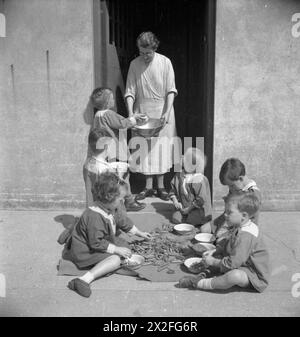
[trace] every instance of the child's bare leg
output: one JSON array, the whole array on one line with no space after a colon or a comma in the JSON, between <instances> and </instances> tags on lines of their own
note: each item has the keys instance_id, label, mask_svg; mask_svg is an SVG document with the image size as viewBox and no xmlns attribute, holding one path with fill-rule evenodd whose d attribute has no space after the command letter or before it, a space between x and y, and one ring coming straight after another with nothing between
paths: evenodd
<instances>
[{"instance_id":1,"label":"child's bare leg","mask_svg":"<svg viewBox=\"0 0 300 337\"><path fill-rule=\"evenodd\" d=\"M69 282L68 287L72 290L76 291L80 295L84 297L89 297L91 294L90 283L94 281L95 279L103 276L119 268L121 263L120 257L116 255L112 255L97 264L89 271L79 278L74 279Z\"/></svg>"},{"instance_id":2,"label":"child's bare leg","mask_svg":"<svg viewBox=\"0 0 300 337\"><path fill-rule=\"evenodd\" d=\"M117 255L113 255L95 265L89 272L93 276L93 280L95 280L97 278L99 278L119 268L121 263L120 257Z\"/></svg>"},{"instance_id":3,"label":"child's bare leg","mask_svg":"<svg viewBox=\"0 0 300 337\"><path fill-rule=\"evenodd\" d=\"M229 289L234 286L238 286L242 288L245 288L249 286L249 280L247 275L243 270L235 269L234 269L221 276L220 276L213 278L207 279L203 279L198 282L197 287L199 289L211 290L213 289L224 290Z\"/></svg>"}]
</instances>

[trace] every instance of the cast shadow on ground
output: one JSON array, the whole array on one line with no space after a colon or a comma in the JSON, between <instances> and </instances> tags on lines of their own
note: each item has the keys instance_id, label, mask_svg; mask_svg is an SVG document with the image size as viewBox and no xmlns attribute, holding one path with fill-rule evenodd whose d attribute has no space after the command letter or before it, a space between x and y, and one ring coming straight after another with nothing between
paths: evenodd
<instances>
[{"instance_id":1,"label":"cast shadow on ground","mask_svg":"<svg viewBox=\"0 0 300 337\"><path fill-rule=\"evenodd\" d=\"M166 219L170 221L171 219L172 214L175 210L174 211L174 207L172 203L160 202L152 202L151 204L155 210L156 213L163 215Z\"/></svg>"},{"instance_id":2,"label":"cast shadow on ground","mask_svg":"<svg viewBox=\"0 0 300 337\"><path fill-rule=\"evenodd\" d=\"M63 214L55 217L54 218L55 221L62 224L64 228L69 229L77 222L79 218L74 216L75 215L67 214Z\"/></svg>"},{"instance_id":3,"label":"cast shadow on ground","mask_svg":"<svg viewBox=\"0 0 300 337\"><path fill-rule=\"evenodd\" d=\"M237 286L231 288L226 290L205 290L195 289L181 288L179 287L179 283L178 283L174 285L175 288L182 289L186 289L192 291L202 291L217 294L224 295L235 292L252 293L257 293L257 291L253 289L249 288L241 288Z\"/></svg>"}]
</instances>

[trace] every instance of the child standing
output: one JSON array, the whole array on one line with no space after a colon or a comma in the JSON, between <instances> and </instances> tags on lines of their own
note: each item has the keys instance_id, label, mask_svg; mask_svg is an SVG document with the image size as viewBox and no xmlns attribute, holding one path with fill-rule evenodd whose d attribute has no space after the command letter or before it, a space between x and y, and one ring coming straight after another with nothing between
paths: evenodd
<instances>
[{"instance_id":1,"label":"child standing","mask_svg":"<svg viewBox=\"0 0 300 337\"><path fill-rule=\"evenodd\" d=\"M220 271L223 275L212 278L194 277L185 277L180 280L179 286L182 287L207 290L220 289L228 289L234 286L238 286L242 288L253 288L259 292L263 292L269 282L270 272L269 255L260 232L258 226L251 221L251 217L259 210L259 200L254 194L246 193L247 194L231 195L227 200L225 217L227 222L233 227L229 238L225 245L217 247L217 251L206 254L203 259L207 265L215 268ZM221 253L221 259L213 257Z\"/></svg>"},{"instance_id":2,"label":"child standing","mask_svg":"<svg viewBox=\"0 0 300 337\"><path fill-rule=\"evenodd\" d=\"M137 124L137 121L143 121L143 114L136 114L128 118L122 116L113 110L115 102L113 91L109 88L103 87L94 89L91 96L91 101L95 109L97 110L94 117L93 128L105 129L115 142L116 147L114 153L108 153L108 159L111 160L127 163L128 158L130 154L127 147L127 136L126 129L131 128ZM146 205L135 200L132 195L130 189L130 183L129 185L129 193L125 200L125 204L127 211L138 211L144 208ZM91 150L89 149L88 158L91 154ZM129 182L129 176L128 178L128 184Z\"/></svg>"},{"instance_id":3,"label":"child standing","mask_svg":"<svg viewBox=\"0 0 300 337\"><path fill-rule=\"evenodd\" d=\"M239 159L235 158L228 158L223 164L220 171L219 176L220 181L222 185L228 186L229 190L228 195L223 198L226 204L226 199L232 195L240 192L245 193L250 193L256 196L259 201L259 206L261 203L261 193L255 181L246 176L246 171L245 166ZM219 241L226 237L227 229L228 227L225 220L225 216L224 213L213 221L213 229L216 235L218 241ZM251 216L251 220L258 226L259 212L259 208L256 213Z\"/></svg>"},{"instance_id":4,"label":"child standing","mask_svg":"<svg viewBox=\"0 0 300 337\"><path fill-rule=\"evenodd\" d=\"M188 223L194 225L201 225L201 232L211 232L210 222L212 217L211 196L209 183L207 178L203 174L205 163L205 157L201 150L194 148L189 148L185 153L183 159L183 171L176 173L171 182L171 190L169 194L169 197L172 201L176 210L172 216L172 222L177 224L180 223Z\"/></svg>"},{"instance_id":5,"label":"child standing","mask_svg":"<svg viewBox=\"0 0 300 337\"><path fill-rule=\"evenodd\" d=\"M110 135L106 129L92 129L89 134L88 141L90 152L90 156L86 160L83 167L83 175L85 184L86 192L86 207L93 206L94 200L92 189L99 177L101 173L107 172L107 171L116 173L120 178L124 179L128 171L128 164L121 162L107 162L108 150L109 147L113 141Z\"/></svg>"},{"instance_id":6,"label":"child standing","mask_svg":"<svg viewBox=\"0 0 300 337\"><path fill-rule=\"evenodd\" d=\"M140 236L147 239L151 238L150 234L146 232L142 232L126 220L125 213L120 212L120 204L126 192L126 185L113 173L107 172L100 175L98 180L93 187L95 200L94 205L86 209L75 226L66 245L69 258L80 269L91 269L81 277L73 279L69 282L68 287L82 296L87 297L91 295L90 283L96 279L116 270L120 267L123 260L131 256L131 252L126 242L118 237L120 230Z\"/></svg>"},{"instance_id":7,"label":"child standing","mask_svg":"<svg viewBox=\"0 0 300 337\"><path fill-rule=\"evenodd\" d=\"M90 156L86 160L83 167L83 175L85 183L86 193L86 208L92 205L94 201L92 189L100 174L107 171L113 172L118 174L120 178L124 179L128 185L128 192L125 198L125 206L128 211L137 211L145 207L145 204L141 203L137 204L130 190L129 175L129 167L127 163L123 162L108 162L107 159L110 147L115 149L115 142L107 130L102 128L91 129L88 139L88 141L90 152Z\"/></svg>"}]
</instances>

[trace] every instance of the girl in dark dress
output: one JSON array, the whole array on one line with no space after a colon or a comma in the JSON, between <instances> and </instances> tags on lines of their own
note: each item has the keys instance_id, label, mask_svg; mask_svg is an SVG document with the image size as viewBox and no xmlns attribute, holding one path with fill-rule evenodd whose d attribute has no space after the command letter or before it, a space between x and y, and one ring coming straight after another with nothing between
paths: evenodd
<instances>
[{"instance_id":1,"label":"girl in dark dress","mask_svg":"<svg viewBox=\"0 0 300 337\"><path fill-rule=\"evenodd\" d=\"M68 285L70 289L75 291L82 296L87 297L91 295L90 283L96 279L116 270L120 267L123 260L131 256L131 252L127 243L118 237L120 230L148 239L152 238L150 234L146 232L142 232L131 223L126 216L126 211L123 203L123 199L126 194L126 184L118 176L113 173L108 172L100 175L98 180L93 187L93 192L95 201L94 205L86 209L75 226L67 243L67 251L68 259L72 261L80 269L91 269L81 277L71 280Z\"/></svg>"}]
</instances>

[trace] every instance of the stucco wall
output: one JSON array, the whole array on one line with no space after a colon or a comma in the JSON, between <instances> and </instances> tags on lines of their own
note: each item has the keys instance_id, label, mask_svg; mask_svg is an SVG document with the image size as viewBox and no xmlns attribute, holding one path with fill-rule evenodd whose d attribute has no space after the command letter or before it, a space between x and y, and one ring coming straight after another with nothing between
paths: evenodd
<instances>
[{"instance_id":1,"label":"stucco wall","mask_svg":"<svg viewBox=\"0 0 300 337\"><path fill-rule=\"evenodd\" d=\"M89 126L87 117L89 113L88 97L93 87L93 37L92 0L11 0L0 2L0 11L6 15L6 38L0 38L0 207L20 207L83 206L84 188L81 169L86 155L86 143ZM292 15L300 11L300 2L289 0L217 0L215 121L214 130L214 198L216 208L222 206L221 197L227 190L218 182L218 173L223 160L234 155L245 162L249 176L255 179L263 191L265 209L300 209L299 119L298 112L300 105L300 37L292 37ZM109 57L110 76L105 79L110 86L120 75L118 61Z\"/></svg>"},{"instance_id":2,"label":"stucco wall","mask_svg":"<svg viewBox=\"0 0 300 337\"><path fill-rule=\"evenodd\" d=\"M300 162L299 158L300 138L300 119L299 115L300 101L300 38L292 36L292 28L295 23L291 21L294 13L300 13L300 2L289 0L217 0L216 55L215 108L214 143L214 199L216 208L222 206L221 197L228 191L220 183L218 179L219 170L223 162L229 157L238 157L245 163L247 172L250 177L256 180L263 193L264 199L264 209L281 210L300 210Z\"/></svg>"},{"instance_id":3,"label":"stucco wall","mask_svg":"<svg viewBox=\"0 0 300 337\"><path fill-rule=\"evenodd\" d=\"M89 126L83 121L90 93L93 87L93 51L92 6L91 0L11 0L3 2L2 11L5 15L7 24L6 37L0 39L1 60L0 65L0 175L1 179L0 194L0 203L1 207L20 206L75 206L83 203L85 195L82 174L82 165L86 155L86 143Z\"/></svg>"}]
</instances>

